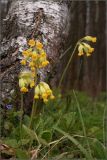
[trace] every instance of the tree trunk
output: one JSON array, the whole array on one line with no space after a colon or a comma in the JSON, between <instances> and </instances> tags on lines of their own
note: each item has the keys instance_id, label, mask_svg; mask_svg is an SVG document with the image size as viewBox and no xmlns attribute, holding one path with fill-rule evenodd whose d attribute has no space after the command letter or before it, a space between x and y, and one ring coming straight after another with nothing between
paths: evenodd
<instances>
[{"instance_id":1,"label":"tree trunk","mask_svg":"<svg viewBox=\"0 0 107 160\"><path fill-rule=\"evenodd\" d=\"M70 18L69 11L68 2L62 2L51 0L53 1L45 0L47 1L39 0L40 1L36 0L35 1L31 0L13 0L10 4L10 0L9 2L9 7L7 15L4 20L3 23L2 42L1 51L2 49L1 55L1 59L0 63L1 69L2 95L2 99L10 96L11 90L13 94L13 92L16 85L17 87L17 80L18 74L20 70L20 63L19 63L21 56L21 52L26 46L26 40L33 38L38 39L43 42L46 52L50 61L50 66L45 69L41 71L40 69L40 73L42 78L40 79L44 80L46 77L48 72L48 78L51 83L51 85L55 85L57 81L57 76L55 76L56 72L58 69L58 65L57 65L59 61L58 58L61 53L63 53L66 43L69 32L70 24L69 16Z\"/></svg>"}]
</instances>

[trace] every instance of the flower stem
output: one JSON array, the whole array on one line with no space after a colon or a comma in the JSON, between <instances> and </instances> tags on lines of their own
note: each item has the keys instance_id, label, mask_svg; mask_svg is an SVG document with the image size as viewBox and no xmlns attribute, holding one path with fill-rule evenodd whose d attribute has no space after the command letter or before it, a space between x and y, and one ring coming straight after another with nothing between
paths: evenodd
<instances>
[{"instance_id":1,"label":"flower stem","mask_svg":"<svg viewBox=\"0 0 107 160\"><path fill-rule=\"evenodd\" d=\"M37 105L37 100L36 102L34 98L33 101L31 116L30 121L29 128L32 128L32 123L35 113L36 115Z\"/></svg>"},{"instance_id":2,"label":"flower stem","mask_svg":"<svg viewBox=\"0 0 107 160\"><path fill-rule=\"evenodd\" d=\"M77 47L78 43L77 41L77 44L76 44L74 49L67 64L62 74L61 78L59 82L58 88L61 86L62 82L68 68L73 57Z\"/></svg>"},{"instance_id":3,"label":"flower stem","mask_svg":"<svg viewBox=\"0 0 107 160\"><path fill-rule=\"evenodd\" d=\"M20 113L21 111L20 120L20 141L22 138L21 134L22 130L22 124L23 112L23 93L21 93L21 106Z\"/></svg>"},{"instance_id":4,"label":"flower stem","mask_svg":"<svg viewBox=\"0 0 107 160\"><path fill-rule=\"evenodd\" d=\"M37 101L35 106L35 99L33 98L32 112L31 112L30 124L29 124L29 128L32 128L33 115L34 116L34 114L36 112L36 109L37 109ZM35 82L35 87L36 87L36 80L37 80L37 70L35 70L35 79L34 79L34 82ZM34 91L35 92L35 91ZM35 93L34 93L35 94Z\"/></svg>"}]
</instances>

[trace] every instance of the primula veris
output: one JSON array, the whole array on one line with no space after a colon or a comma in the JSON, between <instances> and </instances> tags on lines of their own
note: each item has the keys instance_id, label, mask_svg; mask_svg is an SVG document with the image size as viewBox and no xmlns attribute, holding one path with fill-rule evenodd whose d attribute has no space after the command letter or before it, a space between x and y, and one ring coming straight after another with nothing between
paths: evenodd
<instances>
[{"instance_id":1,"label":"primula veris","mask_svg":"<svg viewBox=\"0 0 107 160\"><path fill-rule=\"evenodd\" d=\"M21 88L25 86L25 82L24 79L20 78L19 81L19 87Z\"/></svg>"},{"instance_id":2,"label":"primula veris","mask_svg":"<svg viewBox=\"0 0 107 160\"><path fill-rule=\"evenodd\" d=\"M82 38L78 44L78 56L83 56L85 53L87 57L91 56L91 55L94 50L94 48L89 45L90 44L84 43L84 39L85 40L93 42L96 42L96 37L89 36L85 36L87 37Z\"/></svg>"},{"instance_id":3,"label":"primula veris","mask_svg":"<svg viewBox=\"0 0 107 160\"><path fill-rule=\"evenodd\" d=\"M28 50L24 50L22 53L23 56L29 56L30 52Z\"/></svg>"},{"instance_id":4,"label":"primula veris","mask_svg":"<svg viewBox=\"0 0 107 160\"><path fill-rule=\"evenodd\" d=\"M78 53L79 51L78 56L82 56L84 54L83 51L84 48L82 44L80 44L78 48Z\"/></svg>"},{"instance_id":5,"label":"primula veris","mask_svg":"<svg viewBox=\"0 0 107 160\"><path fill-rule=\"evenodd\" d=\"M35 45L35 41L36 40L32 39L30 40L29 40L28 44L30 45L28 46L34 47Z\"/></svg>"},{"instance_id":6,"label":"primula veris","mask_svg":"<svg viewBox=\"0 0 107 160\"><path fill-rule=\"evenodd\" d=\"M29 69L24 69L24 70L20 72L19 79L19 83L20 91L24 93L28 92L28 89L31 88L35 87L35 90L34 99L43 99L43 100L45 103L48 102L49 99L53 99L55 98L48 84L44 82L40 82L40 83L36 85L37 70L40 68L42 68L46 67L49 63L48 59L47 61L47 57L46 53L43 48L43 44L37 40L36 42L34 39L32 39L28 41L28 46L29 44L30 48L22 52L23 58L21 62L22 65L27 66L25 67Z\"/></svg>"},{"instance_id":7,"label":"primula veris","mask_svg":"<svg viewBox=\"0 0 107 160\"><path fill-rule=\"evenodd\" d=\"M86 36L85 38L84 36L84 40L90 41L94 43L96 42L97 38L95 37L90 36Z\"/></svg>"},{"instance_id":8,"label":"primula veris","mask_svg":"<svg viewBox=\"0 0 107 160\"><path fill-rule=\"evenodd\" d=\"M30 88L33 88L35 85L34 81L31 81L30 86Z\"/></svg>"},{"instance_id":9,"label":"primula veris","mask_svg":"<svg viewBox=\"0 0 107 160\"><path fill-rule=\"evenodd\" d=\"M35 52L33 52L32 55L32 60L36 60L38 58L38 54Z\"/></svg>"},{"instance_id":10,"label":"primula veris","mask_svg":"<svg viewBox=\"0 0 107 160\"><path fill-rule=\"evenodd\" d=\"M21 64L24 65L26 65L26 60L22 59L24 60L21 60Z\"/></svg>"},{"instance_id":11,"label":"primula veris","mask_svg":"<svg viewBox=\"0 0 107 160\"><path fill-rule=\"evenodd\" d=\"M19 90L24 93L28 92L28 88L24 87L23 87Z\"/></svg>"},{"instance_id":12,"label":"primula veris","mask_svg":"<svg viewBox=\"0 0 107 160\"><path fill-rule=\"evenodd\" d=\"M21 72L20 73L19 78L20 76L19 80L19 84L20 90L22 92L28 92L28 86L32 87L30 88L34 87L34 78L31 71L29 70L24 70ZM25 88L26 88L26 89L25 90Z\"/></svg>"},{"instance_id":13,"label":"primula veris","mask_svg":"<svg viewBox=\"0 0 107 160\"><path fill-rule=\"evenodd\" d=\"M45 103L48 102L49 99L54 99L55 98L52 92L52 91L47 83L43 82L40 82L35 88L35 93L34 97L35 99L39 99L40 98L41 100L42 98Z\"/></svg>"},{"instance_id":14,"label":"primula veris","mask_svg":"<svg viewBox=\"0 0 107 160\"><path fill-rule=\"evenodd\" d=\"M36 41L36 48L40 50L42 50L43 46L43 44L38 41Z\"/></svg>"}]
</instances>

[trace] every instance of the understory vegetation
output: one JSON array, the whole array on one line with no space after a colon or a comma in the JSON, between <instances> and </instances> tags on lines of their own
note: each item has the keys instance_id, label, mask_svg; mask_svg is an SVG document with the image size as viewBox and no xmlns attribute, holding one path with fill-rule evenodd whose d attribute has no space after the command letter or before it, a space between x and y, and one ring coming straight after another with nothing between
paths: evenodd
<instances>
[{"instance_id":1,"label":"understory vegetation","mask_svg":"<svg viewBox=\"0 0 107 160\"><path fill-rule=\"evenodd\" d=\"M14 105L11 109L1 110L3 116L5 116L5 120L2 116L2 134L1 143L5 149L2 149L1 156L7 159L13 157L21 159L36 159L36 157L39 159L64 159L62 158L68 159L81 158L90 159L90 155L92 159L107 159L107 150L104 145L105 138L104 121L104 112L106 105L106 96L104 93L98 97L95 101L84 93L78 92L77 91L71 92L61 97L57 90L54 95L57 97L54 101L50 101L47 105L42 103L38 104L39 109L35 114L33 118L32 128L29 128L30 120L30 116L26 114L23 115L23 123L21 133L20 132L20 120L21 112L17 110Z\"/></svg>"}]
</instances>

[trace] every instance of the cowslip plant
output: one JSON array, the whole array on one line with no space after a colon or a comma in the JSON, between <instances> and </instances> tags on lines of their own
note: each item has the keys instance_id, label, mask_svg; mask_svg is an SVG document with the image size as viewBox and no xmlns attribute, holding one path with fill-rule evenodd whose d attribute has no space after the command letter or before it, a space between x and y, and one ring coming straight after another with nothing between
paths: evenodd
<instances>
[{"instance_id":1,"label":"cowslip plant","mask_svg":"<svg viewBox=\"0 0 107 160\"><path fill-rule=\"evenodd\" d=\"M65 68L60 79L58 89L61 85L64 77L71 62L73 57L76 52L77 47L78 49L78 56L82 56L86 55L87 57L91 56L93 51L94 51L94 48L92 47L88 44L87 45L87 41L90 42L91 42L95 43L97 39L96 37L90 36L86 36L82 38L77 42L73 51Z\"/></svg>"},{"instance_id":2,"label":"cowslip plant","mask_svg":"<svg viewBox=\"0 0 107 160\"><path fill-rule=\"evenodd\" d=\"M31 117L29 128L33 127L32 126L33 117L37 106L37 102L35 105L35 100L36 102L40 99L43 100L44 103L46 103L50 100L48 99L54 99L55 97L49 85L45 82L38 80L37 76L38 70L43 68L47 66L49 63L49 61L47 59L47 55L44 49L43 48L43 44L37 40L32 39L28 41L28 49L27 49L22 52L22 56L21 65L23 66L23 70L20 72L19 77L19 85L21 93L21 110L23 115L23 94L24 94L30 90L30 88L33 88L34 90L33 104L32 108ZM78 56L82 56L86 55L87 57L91 56L94 50L87 42L91 42L95 43L96 41L96 37L88 36L86 36L79 40L76 45L66 66L64 70L59 83L59 88L61 84L66 72L74 54L76 53L76 49L78 49ZM22 118L21 116L20 123L20 136L21 134L22 122Z\"/></svg>"},{"instance_id":3,"label":"cowslip plant","mask_svg":"<svg viewBox=\"0 0 107 160\"><path fill-rule=\"evenodd\" d=\"M24 50L22 53L22 58L21 62L20 62L23 68L19 75L19 85L21 93L21 111L20 126L20 139L21 137L22 124L23 108L23 94L24 94L29 91L30 88L33 88L34 90L33 104L32 108L31 117L29 128L31 128L33 119L34 113L37 107L37 102L35 105L35 101L37 101L39 99L43 100L44 103L47 103L49 99L53 99L56 97L53 94L52 90L51 90L49 85L45 82L39 81L37 78L37 74L39 69L41 69L45 67L49 64L49 61L47 59L47 55L44 49L43 48L43 44L37 40L31 39L28 42L28 49Z\"/></svg>"},{"instance_id":4,"label":"cowslip plant","mask_svg":"<svg viewBox=\"0 0 107 160\"><path fill-rule=\"evenodd\" d=\"M88 36L85 37L78 42L78 53L79 51L78 56L82 56L82 55L86 54L87 58L88 56L92 56L91 55L94 50L94 48L93 48L88 44L83 42L85 41L89 41L95 43L96 41L96 37Z\"/></svg>"},{"instance_id":5,"label":"cowslip plant","mask_svg":"<svg viewBox=\"0 0 107 160\"><path fill-rule=\"evenodd\" d=\"M36 41L33 39L32 39L28 41L29 48L28 49L23 51L22 53L23 57L21 61L21 63L24 67L24 69L20 72L19 79L19 84L20 90L23 94L24 93L28 92L29 88L35 88L35 92L34 99L43 99L44 102L47 102L49 98L50 99L54 99L54 97L52 91L49 86L46 82L37 82L37 73L40 68L43 68L49 64L49 61L47 59L46 53L43 48L43 44L38 41Z\"/></svg>"}]
</instances>

